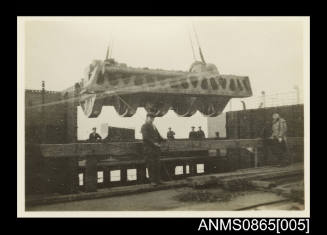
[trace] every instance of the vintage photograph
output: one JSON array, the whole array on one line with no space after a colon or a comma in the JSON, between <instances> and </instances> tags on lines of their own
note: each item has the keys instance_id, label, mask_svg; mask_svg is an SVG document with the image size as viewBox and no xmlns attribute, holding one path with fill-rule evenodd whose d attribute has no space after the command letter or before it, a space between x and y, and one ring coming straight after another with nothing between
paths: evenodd
<instances>
[{"instance_id":1,"label":"vintage photograph","mask_svg":"<svg viewBox=\"0 0 327 235\"><path fill-rule=\"evenodd\" d=\"M23 217L34 216L90 216L94 215L113 216L177 216L231 215L308 216L310 211L309 98L309 61L310 17L162 17L17 17L18 35L18 149L18 214Z\"/></svg>"}]
</instances>

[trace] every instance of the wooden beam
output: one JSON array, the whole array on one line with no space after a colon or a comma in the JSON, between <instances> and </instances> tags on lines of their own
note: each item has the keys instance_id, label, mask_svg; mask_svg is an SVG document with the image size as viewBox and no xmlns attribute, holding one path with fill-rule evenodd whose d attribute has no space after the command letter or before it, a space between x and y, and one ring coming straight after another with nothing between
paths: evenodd
<instances>
[{"instance_id":1,"label":"wooden beam","mask_svg":"<svg viewBox=\"0 0 327 235\"><path fill-rule=\"evenodd\" d=\"M134 142L123 142L101 143L84 143L62 144L43 144L39 145L43 157L64 157L77 156L81 158L88 156L101 156L105 155L118 156L142 156L142 141L136 141ZM164 152L183 152L205 150L223 149L232 148L245 148L249 147L258 148L263 147L263 139L242 139L220 140L206 139L204 140L196 140L198 141L184 140L168 141L162 144L161 149ZM288 140L288 146L300 145L304 145L304 139L301 137L290 137Z\"/></svg>"},{"instance_id":2,"label":"wooden beam","mask_svg":"<svg viewBox=\"0 0 327 235\"><path fill-rule=\"evenodd\" d=\"M85 188L87 192L92 192L97 191L97 159L90 156L89 155L86 159L85 172Z\"/></svg>"},{"instance_id":3,"label":"wooden beam","mask_svg":"<svg viewBox=\"0 0 327 235\"><path fill-rule=\"evenodd\" d=\"M254 148L254 167L258 167L258 148Z\"/></svg>"}]
</instances>

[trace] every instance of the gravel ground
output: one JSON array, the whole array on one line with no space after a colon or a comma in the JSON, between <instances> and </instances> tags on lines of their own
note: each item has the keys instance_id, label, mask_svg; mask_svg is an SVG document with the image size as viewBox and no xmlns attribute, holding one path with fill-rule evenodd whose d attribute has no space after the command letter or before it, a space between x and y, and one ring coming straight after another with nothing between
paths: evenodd
<instances>
[{"instance_id":1,"label":"gravel ground","mask_svg":"<svg viewBox=\"0 0 327 235\"><path fill-rule=\"evenodd\" d=\"M234 192L228 196L228 192L217 189L206 189L205 194L210 195L208 201L206 197L198 199L194 199L191 197L186 200L181 200L181 197L185 197L186 194L194 193L195 190L191 188L180 188L178 189L172 189L139 194L89 200L77 201L47 205L36 206L28 208L29 211L156 211L160 210L189 211L204 211L235 210L239 208L251 206L262 203L267 203L284 199L286 198L273 192L250 191L236 193ZM209 199L215 194L218 200Z\"/></svg>"}]
</instances>

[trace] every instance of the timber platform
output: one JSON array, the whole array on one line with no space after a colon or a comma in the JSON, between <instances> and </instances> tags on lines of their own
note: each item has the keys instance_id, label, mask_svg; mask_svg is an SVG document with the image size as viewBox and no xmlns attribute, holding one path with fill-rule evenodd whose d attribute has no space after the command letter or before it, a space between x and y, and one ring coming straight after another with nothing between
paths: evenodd
<instances>
[{"instance_id":1,"label":"timber platform","mask_svg":"<svg viewBox=\"0 0 327 235\"><path fill-rule=\"evenodd\" d=\"M206 209L200 206L204 203L209 208L208 203L212 203L217 206L217 201L221 197L225 197L225 201L239 200L243 197L254 197L254 194L260 192L263 196L260 200L250 203L241 203L228 209L237 210L243 210L256 208L277 203L296 203L303 206L304 200L304 186L303 182L304 176L304 169L302 163L297 163L285 167L275 166L270 166L237 170L232 172L196 176L174 181L167 181L165 184L154 187L148 184L143 184L100 189L96 192L80 192L72 194L60 195L56 194L42 195L34 195L26 198L26 210L34 211L43 210L53 206L59 210L78 210L81 205L93 204L98 200L119 201L129 197L140 198L144 197L143 203L138 203L137 208L144 206L145 210L152 210L147 207L147 194L153 194L159 191L163 195L167 194L167 200L172 200L171 196L182 203L168 204L176 205L176 208L169 206L168 210L174 210L182 205L186 206L193 200L190 206L196 210ZM121 208L110 208L114 210L130 210L121 204ZM191 194L195 198L188 198ZM153 200L151 195L148 200ZM91 205L88 210L93 210ZM165 204L164 201L158 204ZM100 208L94 210L102 210Z\"/></svg>"}]
</instances>

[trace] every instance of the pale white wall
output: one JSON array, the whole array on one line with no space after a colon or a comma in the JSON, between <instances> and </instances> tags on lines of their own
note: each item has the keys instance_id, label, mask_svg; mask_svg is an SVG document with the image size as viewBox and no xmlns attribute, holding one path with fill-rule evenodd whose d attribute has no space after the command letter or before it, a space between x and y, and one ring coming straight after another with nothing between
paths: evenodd
<instances>
[{"instance_id":1,"label":"pale white wall","mask_svg":"<svg viewBox=\"0 0 327 235\"><path fill-rule=\"evenodd\" d=\"M211 138L215 137L216 136L215 133L219 131L220 137L226 137L226 113L223 113L216 117L209 117L208 120L208 128L207 126L208 132L208 137Z\"/></svg>"},{"instance_id":2,"label":"pale white wall","mask_svg":"<svg viewBox=\"0 0 327 235\"><path fill-rule=\"evenodd\" d=\"M78 140L83 140L87 139L93 127L96 127L100 132L102 124L106 123L110 126L134 129L135 131L135 137L140 140L142 137L140 130L145 121L146 111L142 108L138 108L137 112L133 117L125 118L119 116L116 112L113 107L109 106L103 107L101 114L96 118L88 118L84 115L82 110L80 106L78 108L78 116L77 120L78 126ZM189 131L191 126L201 126L206 136L208 135L207 124L207 118L203 116L200 112L195 113L192 117L178 117L171 109L164 117L156 118L154 122L158 129L161 135L166 139L166 134L169 126L176 132L175 138L188 138Z\"/></svg>"},{"instance_id":3,"label":"pale white wall","mask_svg":"<svg viewBox=\"0 0 327 235\"><path fill-rule=\"evenodd\" d=\"M103 138L107 137L108 133L108 123L102 123L101 126L100 131L99 129L100 133L100 134L102 137Z\"/></svg>"}]
</instances>

